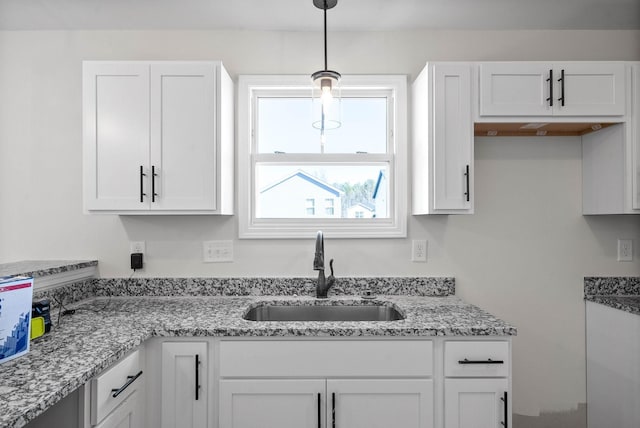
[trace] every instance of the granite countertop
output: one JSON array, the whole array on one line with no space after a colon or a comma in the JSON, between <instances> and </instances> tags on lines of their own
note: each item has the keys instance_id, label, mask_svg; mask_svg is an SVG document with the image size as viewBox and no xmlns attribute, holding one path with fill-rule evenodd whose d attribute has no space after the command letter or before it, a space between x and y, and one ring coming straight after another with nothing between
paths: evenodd
<instances>
[{"instance_id":1,"label":"granite countertop","mask_svg":"<svg viewBox=\"0 0 640 428\"><path fill-rule=\"evenodd\" d=\"M482 310L455 297L380 296L374 301L394 306L406 316L405 320L386 322L254 322L241 319L247 308L263 302L315 304L317 300L313 297L261 296L257 297L126 297L96 298L73 305L76 313L60 318L60 323L48 334L32 342L30 352L24 356L0 365L0 427L21 427L118 360L131 350L151 337L166 336L287 336L307 337L322 336L394 337L439 336L509 336L517 334L516 328ZM320 301L320 304L350 305L363 302L359 297L339 296Z\"/></svg>"},{"instance_id":2,"label":"granite countertop","mask_svg":"<svg viewBox=\"0 0 640 428\"><path fill-rule=\"evenodd\" d=\"M640 315L640 277L584 277L584 288L585 300L593 302L634 314Z\"/></svg>"},{"instance_id":3,"label":"granite countertop","mask_svg":"<svg viewBox=\"0 0 640 428\"><path fill-rule=\"evenodd\" d=\"M27 276L35 278L46 276L82 269L88 267L94 267L98 265L98 260L31 260L0 264L0 276Z\"/></svg>"}]
</instances>

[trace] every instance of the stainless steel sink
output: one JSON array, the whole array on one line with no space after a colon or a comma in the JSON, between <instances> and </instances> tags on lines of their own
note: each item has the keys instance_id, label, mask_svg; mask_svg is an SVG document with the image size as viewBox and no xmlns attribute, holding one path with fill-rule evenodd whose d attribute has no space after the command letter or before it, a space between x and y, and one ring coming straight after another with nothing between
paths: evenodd
<instances>
[{"instance_id":1,"label":"stainless steel sink","mask_svg":"<svg viewBox=\"0 0 640 428\"><path fill-rule=\"evenodd\" d=\"M256 321L392 321L405 319L403 315L393 307L380 305L283 305L266 304L249 309L243 317L245 320Z\"/></svg>"}]
</instances>

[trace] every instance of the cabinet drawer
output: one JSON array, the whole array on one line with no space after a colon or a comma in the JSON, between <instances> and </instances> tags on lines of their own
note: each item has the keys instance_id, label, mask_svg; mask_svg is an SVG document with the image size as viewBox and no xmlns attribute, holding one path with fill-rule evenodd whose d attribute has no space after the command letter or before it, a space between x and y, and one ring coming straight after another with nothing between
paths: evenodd
<instances>
[{"instance_id":1,"label":"cabinet drawer","mask_svg":"<svg viewBox=\"0 0 640 428\"><path fill-rule=\"evenodd\" d=\"M96 425L130 395L139 388L142 381L142 358L138 349L96 377L91 380L91 424Z\"/></svg>"},{"instance_id":2,"label":"cabinet drawer","mask_svg":"<svg viewBox=\"0 0 640 428\"><path fill-rule=\"evenodd\" d=\"M447 341L445 344L445 376L450 377L509 377L509 343L505 341L486 342L482 341Z\"/></svg>"},{"instance_id":3,"label":"cabinet drawer","mask_svg":"<svg viewBox=\"0 0 640 428\"><path fill-rule=\"evenodd\" d=\"M419 340L394 341L370 340L357 341L331 340L305 340L301 341L283 340L268 340L263 341L222 341L220 345L220 373L222 377L294 377L298 376L315 377L347 376L351 377L364 376L386 377L391 376L412 376L427 377L432 376L433 368L432 342Z\"/></svg>"}]
</instances>

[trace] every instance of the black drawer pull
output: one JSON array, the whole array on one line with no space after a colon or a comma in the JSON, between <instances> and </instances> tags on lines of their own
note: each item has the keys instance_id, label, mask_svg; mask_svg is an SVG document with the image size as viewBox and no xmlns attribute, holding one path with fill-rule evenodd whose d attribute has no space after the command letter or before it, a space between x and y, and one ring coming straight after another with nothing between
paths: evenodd
<instances>
[{"instance_id":1,"label":"black drawer pull","mask_svg":"<svg viewBox=\"0 0 640 428\"><path fill-rule=\"evenodd\" d=\"M140 182L140 202L143 203L144 201L143 197L147 195L144 192L144 177L146 177L146 175L144 172L143 167L141 164L139 172Z\"/></svg>"},{"instance_id":2,"label":"black drawer pull","mask_svg":"<svg viewBox=\"0 0 640 428\"><path fill-rule=\"evenodd\" d=\"M565 71L563 68L561 71L561 76L559 80L558 78L558 82L561 82L561 97L557 100L561 102L561 106L565 106Z\"/></svg>"},{"instance_id":3,"label":"black drawer pull","mask_svg":"<svg viewBox=\"0 0 640 428\"><path fill-rule=\"evenodd\" d=\"M318 423L316 427L321 428L321 393L318 393L317 396L317 419Z\"/></svg>"},{"instance_id":4,"label":"black drawer pull","mask_svg":"<svg viewBox=\"0 0 640 428\"><path fill-rule=\"evenodd\" d=\"M155 185L155 177L159 176L157 175L155 171L155 166L152 165L152 172L151 176L152 182L152 194L151 192L152 198L152 202L156 202L156 200L155 200L158 195L156 192Z\"/></svg>"},{"instance_id":5,"label":"black drawer pull","mask_svg":"<svg viewBox=\"0 0 640 428\"><path fill-rule=\"evenodd\" d=\"M466 197L466 201L469 202L470 200L470 166L466 164L466 168L464 174L466 182L466 191L463 195Z\"/></svg>"},{"instance_id":6,"label":"black drawer pull","mask_svg":"<svg viewBox=\"0 0 640 428\"><path fill-rule=\"evenodd\" d=\"M332 428L336 428L336 395L334 391L332 394Z\"/></svg>"},{"instance_id":7,"label":"black drawer pull","mask_svg":"<svg viewBox=\"0 0 640 428\"><path fill-rule=\"evenodd\" d=\"M112 395L113 398L115 398L123 392L127 388L139 377L144 373L141 369L135 376L127 376L127 382L119 388L117 389L112 389L113 394Z\"/></svg>"},{"instance_id":8,"label":"black drawer pull","mask_svg":"<svg viewBox=\"0 0 640 428\"><path fill-rule=\"evenodd\" d=\"M490 359L484 360L469 360L465 358L464 360L459 360L458 363L461 364L504 364L504 360L494 360Z\"/></svg>"},{"instance_id":9,"label":"black drawer pull","mask_svg":"<svg viewBox=\"0 0 640 428\"><path fill-rule=\"evenodd\" d=\"M500 423L504 428L508 428L508 413L509 415L508 408L508 395L507 391L505 391L502 398L501 399L504 403L504 421Z\"/></svg>"},{"instance_id":10,"label":"black drawer pull","mask_svg":"<svg viewBox=\"0 0 640 428\"><path fill-rule=\"evenodd\" d=\"M552 107L553 105L553 88L554 84L553 77L553 71L551 68L549 71L549 77L546 81L550 82L549 83L549 94L550 96L545 100L549 102L549 106Z\"/></svg>"},{"instance_id":11,"label":"black drawer pull","mask_svg":"<svg viewBox=\"0 0 640 428\"><path fill-rule=\"evenodd\" d=\"M199 364L200 366L199 354L196 354L195 357L195 400L199 400L199 391L200 387L199 380L200 375L199 374Z\"/></svg>"}]
</instances>

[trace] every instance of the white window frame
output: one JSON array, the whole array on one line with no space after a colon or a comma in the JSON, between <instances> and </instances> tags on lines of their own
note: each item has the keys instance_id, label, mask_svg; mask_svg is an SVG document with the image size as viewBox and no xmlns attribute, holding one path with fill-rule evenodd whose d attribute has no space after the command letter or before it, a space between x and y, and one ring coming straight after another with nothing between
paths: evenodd
<instances>
[{"instance_id":1,"label":"white window frame","mask_svg":"<svg viewBox=\"0 0 640 428\"><path fill-rule=\"evenodd\" d=\"M237 142L239 239L284 239L313 237L318 230L322 230L325 236L331 238L403 238L407 236L407 146L407 75L351 75L342 77L343 96L351 90L366 92L385 90L392 92L392 123L388 123L389 152L381 155L367 154L369 163L378 155L383 162L389 161L389 217L366 219L327 218L305 219L263 219L255 217L255 181L254 177L256 157L263 160L270 157L286 163L288 154L258 154L253 130L255 125L255 95L266 90L307 90L311 94L310 77L305 75L240 75L238 81L238 123ZM305 155L311 165L321 155L324 162L335 164L363 162L360 154L341 154ZM291 156L300 162L300 154Z\"/></svg>"}]
</instances>

